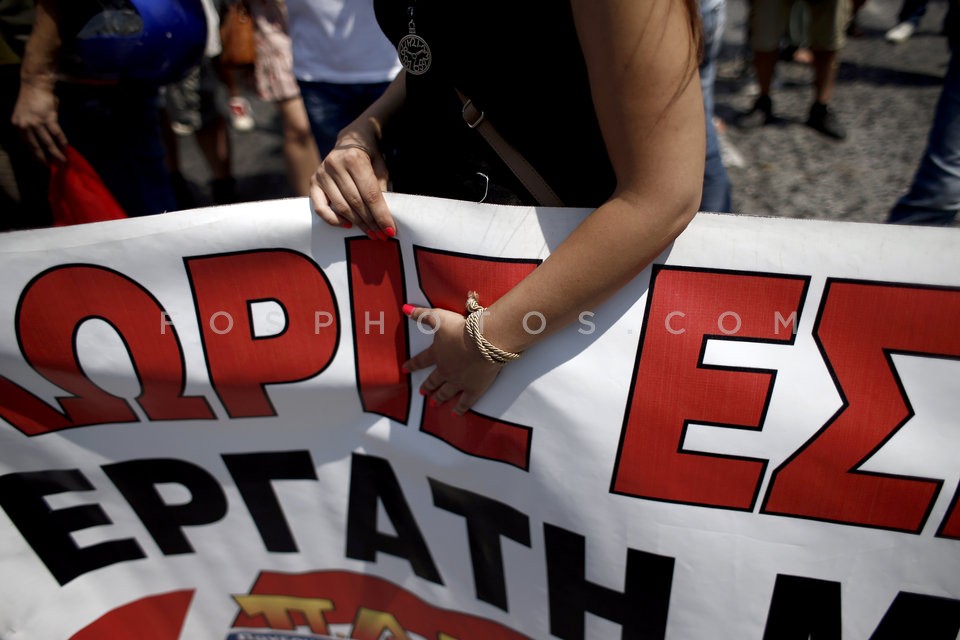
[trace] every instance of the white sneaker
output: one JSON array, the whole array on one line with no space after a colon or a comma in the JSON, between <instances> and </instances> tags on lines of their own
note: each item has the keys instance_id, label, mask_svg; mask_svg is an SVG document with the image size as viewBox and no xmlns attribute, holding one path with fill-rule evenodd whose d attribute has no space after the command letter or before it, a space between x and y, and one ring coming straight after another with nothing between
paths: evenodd
<instances>
[{"instance_id":1,"label":"white sneaker","mask_svg":"<svg viewBox=\"0 0 960 640\"><path fill-rule=\"evenodd\" d=\"M903 22L898 24L886 32L885 39L889 42L895 44L899 44L904 42L910 38L914 33L916 29L915 25L909 22Z\"/></svg>"},{"instance_id":2,"label":"white sneaker","mask_svg":"<svg viewBox=\"0 0 960 640\"><path fill-rule=\"evenodd\" d=\"M171 121L170 126L171 130L178 136L187 136L192 135L195 131L194 127L189 124L176 121Z\"/></svg>"},{"instance_id":3,"label":"white sneaker","mask_svg":"<svg viewBox=\"0 0 960 640\"><path fill-rule=\"evenodd\" d=\"M255 121L252 115L252 109L248 100L242 97L235 97L229 99L228 103L232 124L235 130L242 132L249 131L255 127Z\"/></svg>"}]
</instances>

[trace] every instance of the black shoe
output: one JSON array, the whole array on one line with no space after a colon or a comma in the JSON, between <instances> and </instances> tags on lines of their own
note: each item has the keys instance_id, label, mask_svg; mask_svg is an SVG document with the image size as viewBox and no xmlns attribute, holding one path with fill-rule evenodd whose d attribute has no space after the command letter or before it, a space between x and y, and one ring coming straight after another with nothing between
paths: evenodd
<instances>
[{"instance_id":1,"label":"black shoe","mask_svg":"<svg viewBox=\"0 0 960 640\"><path fill-rule=\"evenodd\" d=\"M750 111L742 115L738 118L737 123L742 129L751 129L772 123L774 121L772 101L769 95L759 95Z\"/></svg>"},{"instance_id":2,"label":"black shoe","mask_svg":"<svg viewBox=\"0 0 960 640\"><path fill-rule=\"evenodd\" d=\"M842 140L846 138L846 132L843 126L838 121L834 112L826 104L815 102L811 107L809 115L806 124L812 128L830 137L838 140Z\"/></svg>"}]
</instances>

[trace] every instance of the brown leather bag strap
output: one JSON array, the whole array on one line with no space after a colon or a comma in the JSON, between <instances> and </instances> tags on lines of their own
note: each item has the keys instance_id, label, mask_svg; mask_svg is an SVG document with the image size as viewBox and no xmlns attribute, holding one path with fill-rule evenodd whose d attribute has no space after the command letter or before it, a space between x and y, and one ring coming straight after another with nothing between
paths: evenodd
<instances>
[{"instance_id":1,"label":"brown leather bag strap","mask_svg":"<svg viewBox=\"0 0 960 640\"><path fill-rule=\"evenodd\" d=\"M538 172L507 140L503 138L486 117L484 113L477 108L471 100L458 90L458 95L463 104L462 115L465 122L471 129L476 129L534 198L542 206L560 207L564 206L562 201Z\"/></svg>"}]
</instances>

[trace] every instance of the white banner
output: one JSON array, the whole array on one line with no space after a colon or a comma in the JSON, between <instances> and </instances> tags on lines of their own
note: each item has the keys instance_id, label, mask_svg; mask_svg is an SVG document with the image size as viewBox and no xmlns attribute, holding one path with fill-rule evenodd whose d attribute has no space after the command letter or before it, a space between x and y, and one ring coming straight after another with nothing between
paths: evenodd
<instances>
[{"instance_id":1,"label":"white banner","mask_svg":"<svg viewBox=\"0 0 960 640\"><path fill-rule=\"evenodd\" d=\"M500 207L390 194L399 235L386 243L322 225L301 198L0 236L0 636L8 640L133 638L241 640L320 637L456 639L479 638L957 638L960 623L960 232L949 230L700 214L666 253L617 295L508 365L472 413L460 418L416 393L425 373L403 374L398 365L430 344L429 330L401 314L404 302L462 310L468 289L490 303L531 270L587 215L587 211Z\"/></svg>"}]
</instances>

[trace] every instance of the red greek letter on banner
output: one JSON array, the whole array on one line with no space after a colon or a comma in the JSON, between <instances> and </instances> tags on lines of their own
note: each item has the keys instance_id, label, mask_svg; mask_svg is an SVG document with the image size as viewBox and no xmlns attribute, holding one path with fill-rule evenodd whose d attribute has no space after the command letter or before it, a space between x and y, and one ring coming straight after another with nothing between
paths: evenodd
<instances>
[{"instance_id":1,"label":"red greek letter on banner","mask_svg":"<svg viewBox=\"0 0 960 640\"><path fill-rule=\"evenodd\" d=\"M323 271L305 255L287 249L274 249L208 256L184 259L191 281L211 382L231 418L277 415L264 388L266 384L289 383L308 379L323 371L333 359L339 340L339 323L333 291ZM273 313L273 321L264 323L265 329L276 328L276 333L259 332L255 326L253 304L267 304L283 313Z\"/></svg>"},{"instance_id":2,"label":"red greek letter on banner","mask_svg":"<svg viewBox=\"0 0 960 640\"><path fill-rule=\"evenodd\" d=\"M141 385L141 392L137 400L149 418L155 420L210 419L213 414L204 398L183 396L185 379L183 354L175 329L169 324L161 332L161 321L167 316L159 303L146 289L126 276L110 269L92 265L64 265L49 270L36 277L26 288L17 311L18 338L26 361L43 377L73 396L57 398L64 412L57 411L11 381L0 378L0 415L25 434L32 435L78 426L139 421L125 400L106 392L91 381L83 370L77 354L77 332L84 322L95 319L105 322L116 331L128 353Z\"/></svg>"},{"instance_id":3,"label":"red greek letter on banner","mask_svg":"<svg viewBox=\"0 0 960 640\"><path fill-rule=\"evenodd\" d=\"M803 447L773 473L763 512L917 533L923 528L943 481L862 471L858 469L914 415L891 358L893 354L960 358L960 333L956 322L960 315L960 290L863 282L834 280L827 283L814 334L843 398L843 407ZM956 523L945 527L946 533L956 532ZM947 519L956 522L955 513Z\"/></svg>"},{"instance_id":4,"label":"red greek letter on banner","mask_svg":"<svg viewBox=\"0 0 960 640\"><path fill-rule=\"evenodd\" d=\"M361 400L364 410L382 415L405 424L409 416L411 388L409 374L402 374L399 367L406 360L409 349L408 321L400 310L406 299L399 243L375 241L367 238L352 238L346 240L357 374Z\"/></svg>"},{"instance_id":5,"label":"red greek letter on banner","mask_svg":"<svg viewBox=\"0 0 960 640\"><path fill-rule=\"evenodd\" d=\"M776 372L706 365L702 362L708 340L730 340L792 344L799 309L808 283L806 278L662 267L653 271L643 333L611 491L641 498L741 510L753 510L767 460L685 451L683 442L690 423L727 428L756 429L762 426Z\"/></svg>"},{"instance_id":6,"label":"red greek letter on banner","mask_svg":"<svg viewBox=\"0 0 960 640\"><path fill-rule=\"evenodd\" d=\"M503 295L536 268L540 261L486 258L415 248L416 263L421 289L429 300L432 307L464 312L467 293L472 290L478 292L481 304L488 306ZM528 468L531 428L497 420L469 410L464 416L453 415L448 408L428 405L424 409L421 430L437 437L467 454L507 463L523 469Z\"/></svg>"}]
</instances>

